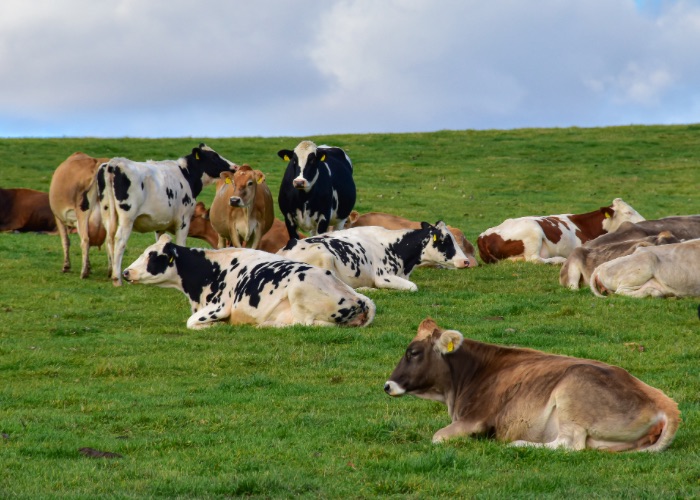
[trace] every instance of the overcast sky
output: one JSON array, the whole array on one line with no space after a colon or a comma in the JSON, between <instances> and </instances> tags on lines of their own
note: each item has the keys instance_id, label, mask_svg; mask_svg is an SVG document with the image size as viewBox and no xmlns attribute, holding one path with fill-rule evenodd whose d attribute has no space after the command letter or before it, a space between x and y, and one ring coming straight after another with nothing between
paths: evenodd
<instances>
[{"instance_id":1,"label":"overcast sky","mask_svg":"<svg viewBox=\"0 0 700 500\"><path fill-rule=\"evenodd\" d=\"M312 136L320 134L431 131L445 129L506 129L526 127L581 127L636 124L700 123L700 0L111 0L2 0L0 7L0 137L145 137Z\"/></svg>"}]
</instances>

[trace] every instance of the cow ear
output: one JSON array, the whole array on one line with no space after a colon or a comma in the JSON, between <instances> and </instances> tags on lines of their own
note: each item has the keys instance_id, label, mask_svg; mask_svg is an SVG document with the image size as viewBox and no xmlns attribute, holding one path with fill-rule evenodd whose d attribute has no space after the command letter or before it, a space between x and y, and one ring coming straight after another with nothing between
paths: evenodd
<instances>
[{"instance_id":1,"label":"cow ear","mask_svg":"<svg viewBox=\"0 0 700 500\"><path fill-rule=\"evenodd\" d=\"M257 184L260 184L264 182L265 180L265 175L262 171L258 170L255 170L254 173Z\"/></svg>"},{"instance_id":2,"label":"cow ear","mask_svg":"<svg viewBox=\"0 0 700 500\"><path fill-rule=\"evenodd\" d=\"M421 222L421 229L429 229L431 226L432 225L427 222Z\"/></svg>"},{"instance_id":3,"label":"cow ear","mask_svg":"<svg viewBox=\"0 0 700 500\"><path fill-rule=\"evenodd\" d=\"M354 210L353 209L349 215L348 219L353 225L359 219L360 215L358 211Z\"/></svg>"},{"instance_id":4,"label":"cow ear","mask_svg":"<svg viewBox=\"0 0 700 500\"><path fill-rule=\"evenodd\" d=\"M614 214L615 213L613 209L610 207L601 207L600 209L606 219L609 218L611 218Z\"/></svg>"},{"instance_id":5,"label":"cow ear","mask_svg":"<svg viewBox=\"0 0 700 500\"><path fill-rule=\"evenodd\" d=\"M196 147L192 149L192 154L196 160L200 160L200 155L201 147L204 145L202 144L201 143L200 147Z\"/></svg>"},{"instance_id":6,"label":"cow ear","mask_svg":"<svg viewBox=\"0 0 700 500\"><path fill-rule=\"evenodd\" d=\"M178 257L178 254L177 249L175 245L171 243L164 245L163 252L164 254L169 257L169 264L173 263L174 259Z\"/></svg>"},{"instance_id":7,"label":"cow ear","mask_svg":"<svg viewBox=\"0 0 700 500\"><path fill-rule=\"evenodd\" d=\"M442 354L452 354L460 347L464 339L462 334L455 330L444 330L435 341L435 349Z\"/></svg>"},{"instance_id":8,"label":"cow ear","mask_svg":"<svg viewBox=\"0 0 700 500\"><path fill-rule=\"evenodd\" d=\"M169 234L165 233L162 233L158 240L158 243L162 243L166 244L171 242L172 240Z\"/></svg>"},{"instance_id":9,"label":"cow ear","mask_svg":"<svg viewBox=\"0 0 700 500\"><path fill-rule=\"evenodd\" d=\"M278 151L278 156L284 160L285 161L290 161L293 155L293 152L285 149L286 150L282 150Z\"/></svg>"}]
</instances>

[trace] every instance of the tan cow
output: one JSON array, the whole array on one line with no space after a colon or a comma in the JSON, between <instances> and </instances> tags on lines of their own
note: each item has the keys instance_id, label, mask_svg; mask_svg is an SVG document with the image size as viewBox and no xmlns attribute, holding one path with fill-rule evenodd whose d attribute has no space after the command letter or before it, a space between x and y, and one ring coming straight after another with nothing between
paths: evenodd
<instances>
[{"instance_id":1,"label":"tan cow","mask_svg":"<svg viewBox=\"0 0 700 500\"><path fill-rule=\"evenodd\" d=\"M377 226L392 230L399 229L421 229L421 223L391 214L379 212L370 212L363 214L353 210L350 215L345 225L345 229L356 227L373 226ZM466 238L462 231L454 227L448 225L447 228L453 235L457 244L462 250L467 257L469 261L468 267L477 267L478 263L475 257L475 248Z\"/></svg>"},{"instance_id":2,"label":"tan cow","mask_svg":"<svg viewBox=\"0 0 700 500\"><path fill-rule=\"evenodd\" d=\"M517 446L530 446L578 450L590 448L612 451L661 451L670 445L680 423L680 413L676 403L660 391L640 381L621 368L597 361L550 354L529 349L506 347L465 339L459 331L442 329L429 317L420 324L416 335L383 388L391 396L410 394L426 399L441 401L447 405L453 423L435 432L433 443L461 436L488 435Z\"/></svg>"},{"instance_id":3,"label":"tan cow","mask_svg":"<svg viewBox=\"0 0 700 500\"><path fill-rule=\"evenodd\" d=\"M44 192L25 188L0 189L0 231L39 232L51 232L56 230L55 220L50 208L48 194Z\"/></svg>"},{"instance_id":4,"label":"tan cow","mask_svg":"<svg viewBox=\"0 0 700 500\"><path fill-rule=\"evenodd\" d=\"M213 227L219 235L218 247L223 248L228 239L234 247L258 248L262 237L272 226L274 218L273 199L270 191L265 181L265 176L261 171L252 169L247 165L243 165L234 173L222 172L216 186L216 194L210 209L210 221Z\"/></svg>"},{"instance_id":5,"label":"tan cow","mask_svg":"<svg viewBox=\"0 0 700 500\"><path fill-rule=\"evenodd\" d=\"M49 191L50 206L55 218L57 228L61 239L64 255L63 272L69 271L71 267L69 250L70 242L68 235L69 228L77 229L81 244L82 261L81 278L86 278L90 273L89 246L100 246L105 242L106 233L101 221L101 214L97 200L97 188L95 180L96 171L101 164L109 161L109 158L94 158L81 152L75 152L57 167L53 175Z\"/></svg>"},{"instance_id":6,"label":"tan cow","mask_svg":"<svg viewBox=\"0 0 700 500\"><path fill-rule=\"evenodd\" d=\"M203 202L197 202L195 206L195 211L191 219L188 236L194 238L201 239L208 242L211 247L215 249L218 248L218 233L213 228L209 220L209 211Z\"/></svg>"},{"instance_id":7,"label":"tan cow","mask_svg":"<svg viewBox=\"0 0 700 500\"><path fill-rule=\"evenodd\" d=\"M585 246L578 247L570 254L560 271L560 284L571 289L578 289L581 284L588 286L590 282L590 277L595 268L605 262L634 253L638 248L666 244L676 243L680 241L669 231L664 231L656 235L645 238L623 241L600 246Z\"/></svg>"}]
</instances>

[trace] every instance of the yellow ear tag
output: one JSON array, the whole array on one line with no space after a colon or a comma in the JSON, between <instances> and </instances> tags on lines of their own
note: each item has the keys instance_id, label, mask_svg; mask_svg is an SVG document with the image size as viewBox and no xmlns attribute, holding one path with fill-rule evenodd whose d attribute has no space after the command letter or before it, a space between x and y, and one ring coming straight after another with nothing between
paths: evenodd
<instances>
[{"instance_id":1,"label":"yellow ear tag","mask_svg":"<svg viewBox=\"0 0 700 500\"><path fill-rule=\"evenodd\" d=\"M290 157L287 155L285 155L284 158L285 161L290 161Z\"/></svg>"},{"instance_id":2,"label":"yellow ear tag","mask_svg":"<svg viewBox=\"0 0 700 500\"><path fill-rule=\"evenodd\" d=\"M433 235L433 241L436 242L437 242L437 235Z\"/></svg>"},{"instance_id":3,"label":"yellow ear tag","mask_svg":"<svg viewBox=\"0 0 700 500\"><path fill-rule=\"evenodd\" d=\"M454 343L453 341L449 341L447 347L447 352L450 353L454 351Z\"/></svg>"},{"instance_id":4,"label":"yellow ear tag","mask_svg":"<svg viewBox=\"0 0 700 500\"><path fill-rule=\"evenodd\" d=\"M320 159L320 161L324 162L326 160L326 156L324 153Z\"/></svg>"},{"instance_id":5,"label":"yellow ear tag","mask_svg":"<svg viewBox=\"0 0 700 500\"><path fill-rule=\"evenodd\" d=\"M609 213L606 212L605 214L605 218L609 218L611 217Z\"/></svg>"},{"instance_id":6,"label":"yellow ear tag","mask_svg":"<svg viewBox=\"0 0 700 500\"><path fill-rule=\"evenodd\" d=\"M261 177L257 179L257 183L260 184L263 182L264 178Z\"/></svg>"},{"instance_id":7,"label":"yellow ear tag","mask_svg":"<svg viewBox=\"0 0 700 500\"><path fill-rule=\"evenodd\" d=\"M200 158L198 153L195 153L195 159L197 160L201 159Z\"/></svg>"},{"instance_id":8,"label":"yellow ear tag","mask_svg":"<svg viewBox=\"0 0 700 500\"><path fill-rule=\"evenodd\" d=\"M172 264L174 260L174 258L172 255L169 261L169 264Z\"/></svg>"},{"instance_id":9,"label":"yellow ear tag","mask_svg":"<svg viewBox=\"0 0 700 500\"><path fill-rule=\"evenodd\" d=\"M231 179L227 177L225 180L226 185L227 184L231 184Z\"/></svg>"}]
</instances>

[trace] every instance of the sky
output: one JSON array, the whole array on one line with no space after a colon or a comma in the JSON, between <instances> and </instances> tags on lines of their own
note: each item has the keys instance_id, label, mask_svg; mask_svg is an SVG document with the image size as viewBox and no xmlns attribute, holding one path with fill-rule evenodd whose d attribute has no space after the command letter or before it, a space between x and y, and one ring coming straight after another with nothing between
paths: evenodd
<instances>
[{"instance_id":1,"label":"sky","mask_svg":"<svg viewBox=\"0 0 700 500\"><path fill-rule=\"evenodd\" d=\"M296 137L348 133L386 133L550 127L589 127L640 124L684 124L700 122L700 0L132 0L2 0L0 7L0 137Z\"/></svg>"}]
</instances>

